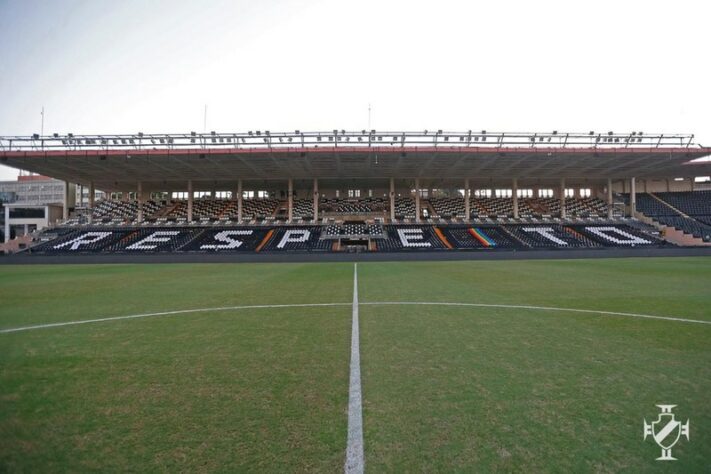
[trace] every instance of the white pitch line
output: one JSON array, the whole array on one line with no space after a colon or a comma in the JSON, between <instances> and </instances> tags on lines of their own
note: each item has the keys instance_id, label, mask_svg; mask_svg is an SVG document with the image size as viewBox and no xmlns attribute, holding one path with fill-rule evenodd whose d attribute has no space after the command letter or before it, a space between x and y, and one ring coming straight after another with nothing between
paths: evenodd
<instances>
[{"instance_id":1,"label":"white pitch line","mask_svg":"<svg viewBox=\"0 0 711 474\"><path fill-rule=\"evenodd\" d=\"M290 308L298 307L345 306L353 304L358 305L357 301L353 303L321 303L299 304L253 305L191 309L129 315L63 322L42 324L14 328L0 329L0 334L84 324L142 318L205 312L247 309ZM711 324L711 321L665 316L595 310L525 305L488 304L474 303L439 302L362 302L361 305L428 305L500 308L571 312L641 318L701 324Z\"/></svg>"},{"instance_id":2,"label":"white pitch line","mask_svg":"<svg viewBox=\"0 0 711 474\"><path fill-rule=\"evenodd\" d=\"M352 327L349 396L348 417L348 429L346 459L343 471L348 474L362 474L364 470L364 451L363 440L362 407L361 377L360 366L359 331L359 312L357 266L357 262L354 266L354 282L352 312Z\"/></svg>"},{"instance_id":3,"label":"white pitch line","mask_svg":"<svg viewBox=\"0 0 711 474\"><path fill-rule=\"evenodd\" d=\"M0 334L66 326L103 322L123 320L143 318L184 314L206 312L228 311L232 310L255 309L293 308L304 307L315 307L344 306L351 305L351 303L314 303L310 304L283 304L261 305L250 305L191 309L129 315L82 320L43 324L14 328L0 329Z\"/></svg>"},{"instance_id":4,"label":"white pitch line","mask_svg":"<svg viewBox=\"0 0 711 474\"><path fill-rule=\"evenodd\" d=\"M640 318L662 320L680 322L704 324L711 324L711 321L698 320L674 317L621 312L569 308L541 306L523 305L493 304L440 302L362 302L361 305L420 305L443 306L477 307L492 308L519 309L551 311L574 312L593 314Z\"/></svg>"}]
</instances>

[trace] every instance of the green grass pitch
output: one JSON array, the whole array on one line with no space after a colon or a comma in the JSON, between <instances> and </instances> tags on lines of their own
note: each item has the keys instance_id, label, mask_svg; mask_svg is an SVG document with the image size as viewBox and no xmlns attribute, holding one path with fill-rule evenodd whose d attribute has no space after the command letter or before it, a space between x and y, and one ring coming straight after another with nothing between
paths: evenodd
<instances>
[{"instance_id":1,"label":"green grass pitch","mask_svg":"<svg viewBox=\"0 0 711 474\"><path fill-rule=\"evenodd\" d=\"M711 468L711 324L530 308L380 304L384 302L469 303L611 311L711 321L711 258L644 258L600 260L374 263L358 263L362 391L366 472L528 471L581 472L709 472ZM191 309L209 310L0 333L0 472L163 471L342 472L347 428L353 263L316 264L101 265L0 266L0 329ZM675 404L676 418L690 419L690 442L683 439L672 449L677 462L654 461L661 449L650 439L643 441L643 419L656 420L658 403ZM229 309L225 306L286 305L282 307ZM316 303L337 303L331 306L290 306Z\"/></svg>"}]
</instances>

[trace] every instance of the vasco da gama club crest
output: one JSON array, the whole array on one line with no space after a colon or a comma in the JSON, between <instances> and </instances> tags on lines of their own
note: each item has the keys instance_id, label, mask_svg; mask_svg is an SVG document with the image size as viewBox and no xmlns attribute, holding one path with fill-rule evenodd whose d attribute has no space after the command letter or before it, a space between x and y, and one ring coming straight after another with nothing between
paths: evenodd
<instances>
[{"instance_id":1,"label":"vasco da gama club crest","mask_svg":"<svg viewBox=\"0 0 711 474\"><path fill-rule=\"evenodd\" d=\"M655 405L661 409L657 420L649 424L644 420L644 439L646 440L647 436L651 435L656 443L662 448L662 455L656 460L677 460L672 456L671 449L678 441L681 436L685 436L688 442L689 438L689 420L684 424L675 419L675 414L671 412L676 405L661 405Z\"/></svg>"}]
</instances>

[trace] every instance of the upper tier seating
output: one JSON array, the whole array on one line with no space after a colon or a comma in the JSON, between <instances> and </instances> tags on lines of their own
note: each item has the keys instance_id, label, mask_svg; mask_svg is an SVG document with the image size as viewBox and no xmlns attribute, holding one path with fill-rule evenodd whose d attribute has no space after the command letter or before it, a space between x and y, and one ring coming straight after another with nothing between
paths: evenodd
<instances>
[{"instance_id":1,"label":"upper tier seating","mask_svg":"<svg viewBox=\"0 0 711 474\"><path fill-rule=\"evenodd\" d=\"M378 212L382 212L386 210L387 204L383 198L367 197L369 198L354 199L332 198L326 198L322 200L319 205L321 212L340 214L358 214Z\"/></svg>"},{"instance_id":2,"label":"upper tier seating","mask_svg":"<svg viewBox=\"0 0 711 474\"><path fill-rule=\"evenodd\" d=\"M664 192L655 194L658 198L668 203L675 208L690 216L711 216L711 191L694 191L692 192Z\"/></svg>"},{"instance_id":3,"label":"upper tier seating","mask_svg":"<svg viewBox=\"0 0 711 474\"><path fill-rule=\"evenodd\" d=\"M670 226L707 241L711 241L711 192L705 191L697 192L674 192L653 194L641 193L636 195L636 206L638 211L664 225ZM675 208L689 216L683 216L673 208Z\"/></svg>"},{"instance_id":4,"label":"upper tier seating","mask_svg":"<svg viewBox=\"0 0 711 474\"><path fill-rule=\"evenodd\" d=\"M470 201L471 217L484 216L496 216L513 217L513 198L479 198L473 197ZM556 216L560 214L560 200L556 198L518 198L519 217L540 217L544 215ZM597 198L566 198L566 212L569 217L607 216L607 205L601 200ZM464 197L453 197L451 198L431 198L429 201L437 215L446 218L465 218L465 212Z\"/></svg>"},{"instance_id":5,"label":"upper tier seating","mask_svg":"<svg viewBox=\"0 0 711 474\"><path fill-rule=\"evenodd\" d=\"M415 200L409 197L395 197L395 210L394 214L396 219L401 219L405 218L410 219L415 219L416 215L416 211Z\"/></svg>"},{"instance_id":6,"label":"upper tier seating","mask_svg":"<svg viewBox=\"0 0 711 474\"><path fill-rule=\"evenodd\" d=\"M313 200L309 199L295 199L293 202L293 217L297 219L313 219Z\"/></svg>"},{"instance_id":7,"label":"upper tier seating","mask_svg":"<svg viewBox=\"0 0 711 474\"><path fill-rule=\"evenodd\" d=\"M92 214L94 222L131 222L137 219L138 213L138 201L123 201L101 200L95 204ZM160 202L149 200L143 203L143 215L145 220L154 215L160 209L166 205L166 201Z\"/></svg>"}]
</instances>

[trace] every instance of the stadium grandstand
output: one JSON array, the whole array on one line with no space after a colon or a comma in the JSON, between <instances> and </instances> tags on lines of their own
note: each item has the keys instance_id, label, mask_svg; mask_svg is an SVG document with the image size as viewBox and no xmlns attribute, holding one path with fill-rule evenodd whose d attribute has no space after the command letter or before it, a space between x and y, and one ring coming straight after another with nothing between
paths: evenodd
<instances>
[{"instance_id":1,"label":"stadium grandstand","mask_svg":"<svg viewBox=\"0 0 711 474\"><path fill-rule=\"evenodd\" d=\"M65 181L61 218L33 234L27 253L40 254L188 252L400 252L624 247L711 246L711 184L697 183L695 177L711 175L711 162L703 160L711 150L694 143L692 135L632 133L516 133L423 131L415 132L344 131L296 132L276 132L101 135L37 135L0 138L0 164ZM69 194L77 185L88 190L86 203L75 204Z\"/></svg>"}]
</instances>

